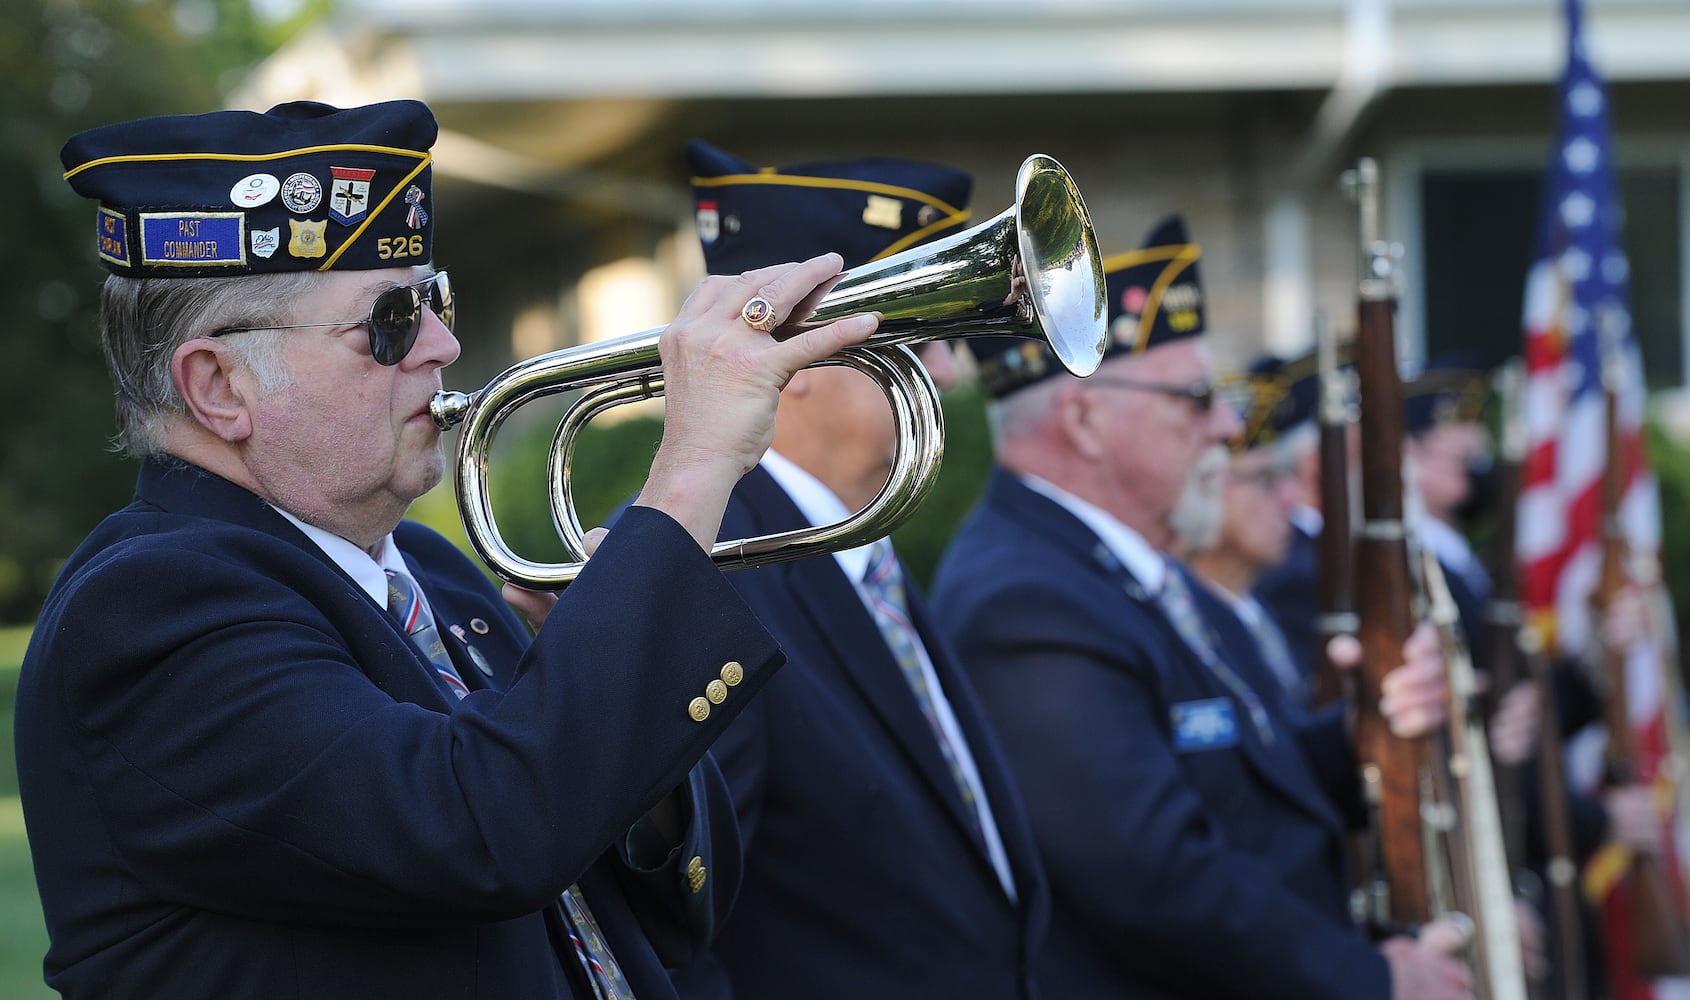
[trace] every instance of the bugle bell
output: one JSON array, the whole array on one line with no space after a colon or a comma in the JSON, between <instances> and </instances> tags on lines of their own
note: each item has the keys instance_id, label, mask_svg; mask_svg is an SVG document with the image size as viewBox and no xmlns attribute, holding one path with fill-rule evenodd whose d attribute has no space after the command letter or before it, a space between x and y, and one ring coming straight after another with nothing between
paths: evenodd
<instances>
[{"instance_id":1,"label":"bugle bell","mask_svg":"<svg viewBox=\"0 0 1690 1000\"><path fill-rule=\"evenodd\" d=\"M772 335L780 338L857 313L876 311L884 318L868 340L821 363L854 367L879 383L895 414L896 446L889 480L865 508L834 524L717 543L710 555L723 568L743 568L855 547L886 535L913 512L934 483L944 443L938 392L907 344L975 335L1020 336L1044 341L1068 371L1084 377L1097 369L1106 346L1106 296L1102 264L1089 215L1071 177L1053 158L1035 154L1024 161L1018 174L1016 203L1001 214L965 231L844 272ZM542 355L513 365L477 393L440 392L430 408L441 429L462 423L456 458L457 497L467 536L484 562L502 579L530 589L559 590L577 577L587 556L569 485L574 436L593 416L615 405L662 395L659 328ZM499 534L488 492L488 457L495 432L516 409L538 398L579 389L584 393L566 412L554 437L548 470L553 524L574 562L550 564L531 561L514 553Z\"/></svg>"}]
</instances>

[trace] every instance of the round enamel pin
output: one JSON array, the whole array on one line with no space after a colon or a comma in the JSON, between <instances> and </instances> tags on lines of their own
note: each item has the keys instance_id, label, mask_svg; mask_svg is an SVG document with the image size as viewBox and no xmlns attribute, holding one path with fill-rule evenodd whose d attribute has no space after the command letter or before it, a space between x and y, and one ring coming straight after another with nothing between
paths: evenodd
<instances>
[{"instance_id":1,"label":"round enamel pin","mask_svg":"<svg viewBox=\"0 0 1690 1000\"><path fill-rule=\"evenodd\" d=\"M300 172L291 175L281 184L280 195L283 203L293 214L307 214L319 206L323 197L323 188L319 180L310 173Z\"/></svg>"},{"instance_id":2,"label":"round enamel pin","mask_svg":"<svg viewBox=\"0 0 1690 1000\"><path fill-rule=\"evenodd\" d=\"M236 183L230 192L230 199L233 205L240 208L254 208L268 203L279 193L281 186L280 182L275 176L265 173L256 173L248 176Z\"/></svg>"}]
</instances>

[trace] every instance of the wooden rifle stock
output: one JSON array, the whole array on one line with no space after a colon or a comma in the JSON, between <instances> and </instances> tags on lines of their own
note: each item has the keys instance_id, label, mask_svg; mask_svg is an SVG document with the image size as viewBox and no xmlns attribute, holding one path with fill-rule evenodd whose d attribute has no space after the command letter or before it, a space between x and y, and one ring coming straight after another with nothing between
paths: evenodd
<instances>
[{"instance_id":1,"label":"wooden rifle stock","mask_svg":"<svg viewBox=\"0 0 1690 1000\"><path fill-rule=\"evenodd\" d=\"M1621 887L1629 915L1632 969L1644 978L1690 975L1690 934L1675 887L1654 855L1634 851ZM1619 426L1617 381L1620 365L1610 350L1604 359L1605 411L1607 458L1601 487L1602 515L1601 569L1591 603L1599 616L1619 597L1627 582L1626 559L1630 552L1618 516L1625 486L1624 440ZM1608 737L1605 760L1608 782L1619 786L1637 781L1636 750L1628 703L1628 650L1601 643L1601 661L1606 684L1603 715Z\"/></svg>"},{"instance_id":2,"label":"wooden rifle stock","mask_svg":"<svg viewBox=\"0 0 1690 1000\"><path fill-rule=\"evenodd\" d=\"M1364 885L1370 921L1381 925L1426 923L1432 916L1421 814L1426 753L1425 740L1394 737L1379 709L1383 677L1401 661L1402 649L1414 626L1412 585L1403 514L1402 454L1403 406L1394 339L1394 291L1391 285L1389 252L1377 238L1376 172L1372 161L1363 159L1353 175L1352 191L1361 207L1364 274L1360 284L1355 358L1360 400L1362 522L1355 544L1355 565L1368 567L1369 585L1357 593L1358 634L1363 660L1356 671L1355 740L1374 837L1373 868Z\"/></svg>"},{"instance_id":3,"label":"wooden rifle stock","mask_svg":"<svg viewBox=\"0 0 1690 1000\"><path fill-rule=\"evenodd\" d=\"M1410 534L1405 519L1402 444L1404 433L1403 391L1397 367L1390 251L1377 237L1376 172L1372 161L1363 159L1349 179L1360 210L1364 273L1360 283L1355 358L1360 400L1362 522L1355 547L1355 566L1367 568L1368 585L1358 589L1357 604L1363 659L1357 673L1356 744L1375 841L1374 870L1363 885L1376 924L1420 924L1461 910L1472 920L1475 994L1485 1000L1524 1000L1526 990L1484 734L1467 706L1474 688L1471 663L1457 626L1454 604L1435 559L1416 549L1422 564L1411 563ZM1450 724L1432 738L1403 739L1392 734L1379 708L1384 676L1399 664L1420 607L1427 605L1443 645L1452 696Z\"/></svg>"},{"instance_id":4,"label":"wooden rifle stock","mask_svg":"<svg viewBox=\"0 0 1690 1000\"><path fill-rule=\"evenodd\" d=\"M1353 418L1348 379L1339 364L1336 336L1330 325L1322 323L1316 332L1319 379L1319 484L1322 527L1317 543L1319 617L1317 621L1313 705L1319 708L1349 698L1348 678L1336 668L1327 654L1327 643L1336 635L1356 635L1358 628L1355 605L1355 524L1348 439Z\"/></svg>"}]
</instances>

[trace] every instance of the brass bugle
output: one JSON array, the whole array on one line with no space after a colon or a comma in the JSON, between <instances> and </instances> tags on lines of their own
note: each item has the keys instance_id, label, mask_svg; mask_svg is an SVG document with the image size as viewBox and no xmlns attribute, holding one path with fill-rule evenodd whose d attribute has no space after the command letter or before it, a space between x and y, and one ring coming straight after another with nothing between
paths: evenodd
<instances>
[{"instance_id":1,"label":"brass bugle","mask_svg":"<svg viewBox=\"0 0 1690 1000\"><path fill-rule=\"evenodd\" d=\"M911 515L934 483L943 449L943 422L936 389L908 345L975 335L1019 336L1044 341L1066 369L1079 377L1093 373L1101 362L1107 342L1105 281L1091 219L1069 174L1050 156L1036 155L1026 158L1018 173L1016 202L1001 214L968 230L843 272L771 335L780 338L857 313L880 312L880 328L863 343L820 363L854 367L879 383L895 415L896 439L892 468L886 483L865 508L834 524L716 543L710 556L725 569L745 568L855 547L885 536ZM564 349L519 362L476 393L438 392L430 407L441 430L462 422L456 457L457 498L466 534L483 561L502 579L530 589L561 590L579 574L587 556L569 482L574 438L591 417L617 404L661 396L663 388L657 329ZM540 564L513 553L498 531L488 492L489 453L496 431L514 411L537 398L583 389L559 423L547 468L554 525L573 562Z\"/></svg>"}]
</instances>

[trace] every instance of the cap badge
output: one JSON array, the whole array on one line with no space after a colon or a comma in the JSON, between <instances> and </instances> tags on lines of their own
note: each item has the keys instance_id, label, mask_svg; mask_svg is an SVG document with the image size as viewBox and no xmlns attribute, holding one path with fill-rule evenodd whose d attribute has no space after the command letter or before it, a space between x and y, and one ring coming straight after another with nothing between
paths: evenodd
<instances>
[{"instance_id":1,"label":"cap badge","mask_svg":"<svg viewBox=\"0 0 1690 1000\"><path fill-rule=\"evenodd\" d=\"M291 213L303 215L317 208L321 203L323 192L320 182L311 173L299 172L291 175L282 183L280 194L282 202Z\"/></svg>"},{"instance_id":2,"label":"cap badge","mask_svg":"<svg viewBox=\"0 0 1690 1000\"><path fill-rule=\"evenodd\" d=\"M280 243L280 228L276 227L268 230L255 231L251 232L251 246L254 254L263 258L270 258L278 248Z\"/></svg>"},{"instance_id":3,"label":"cap badge","mask_svg":"<svg viewBox=\"0 0 1690 1000\"><path fill-rule=\"evenodd\" d=\"M361 169L338 167L331 167L332 180L329 201L329 214L336 221L344 225L352 225L367 212L370 187L370 182L376 172L372 169Z\"/></svg>"},{"instance_id":4,"label":"cap badge","mask_svg":"<svg viewBox=\"0 0 1690 1000\"><path fill-rule=\"evenodd\" d=\"M717 203L713 201L702 201L697 204L696 217L696 224L701 242L707 245L714 243L720 237L720 217Z\"/></svg>"},{"instance_id":5,"label":"cap badge","mask_svg":"<svg viewBox=\"0 0 1690 1000\"><path fill-rule=\"evenodd\" d=\"M867 198L862 220L866 225L895 230L902 228L902 202L895 198L870 194Z\"/></svg>"},{"instance_id":6,"label":"cap badge","mask_svg":"<svg viewBox=\"0 0 1690 1000\"><path fill-rule=\"evenodd\" d=\"M279 193L281 185L275 176L265 173L256 173L248 176L236 183L230 192L230 200L236 208L255 208L267 204Z\"/></svg>"},{"instance_id":7,"label":"cap badge","mask_svg":"<svg viewBox=\"0 0 1690 1000\"><path fill-rule=\"evenodd\" d=\"M291 255L298 258L316 258L326 255L325 233L327 224L327 219L318 221L289 219L290 239L288 250Z\"/></svg>"},{"instance_id":8,"label":"cap badge","mask_svg":"<svg viewBox=\"0 0 1690 1000\"><path fill-rule=\"evenodd\" d=\"M421 229L428 221L428 214L422 205L425 195L419 186L412 184L407 189L404 196L405 202L410 206L405 219L405 224L411 229Z\"/></svg>"}]
</instances>

